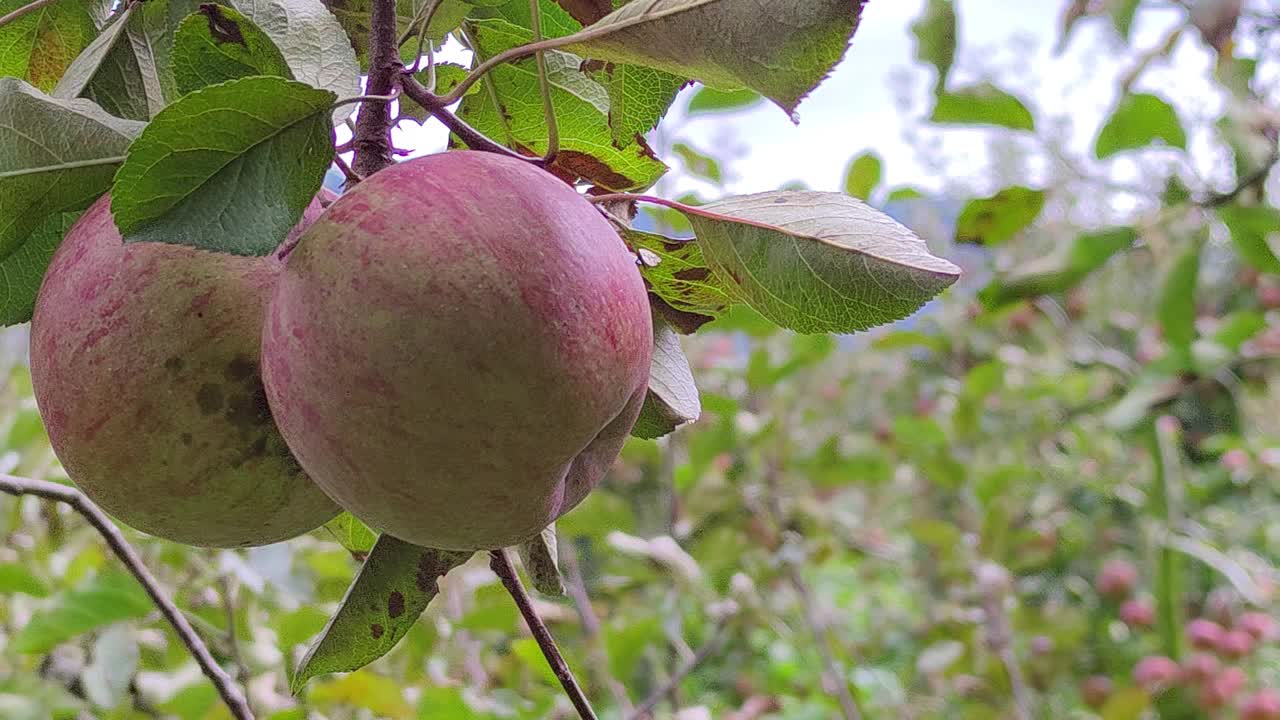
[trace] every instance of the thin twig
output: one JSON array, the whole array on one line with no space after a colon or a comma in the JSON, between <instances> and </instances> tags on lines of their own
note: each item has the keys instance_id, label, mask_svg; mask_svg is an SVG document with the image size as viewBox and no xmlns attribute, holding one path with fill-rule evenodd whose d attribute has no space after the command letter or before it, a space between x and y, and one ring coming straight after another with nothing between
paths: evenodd
<instances>
[{"instance_id":1,"label":"thin twig","mask_svg":"<svg viewBox=\"0 0 1280 720\"><path fill-rule=\"evenodd\" d=\"M373 0L370 17L369 56L369 70L365 90L368 96L389 96L399 81L403 67L399 57L396 31L396 0ZM374 100L362 103L357 117L352 142L355 152L352 166L359 177L367 177L393 163L391 136L390 101Z\"/></svg>"},{"instance_id":2,"label":"thin twig","mask_svg":"<svg viewBox=\"0 0 1280 720\"><path fill-rule=\"evenodd\" d=\"M37 0L27 5L18 8L0 18L0 27L16 20L30 13L40 9L56 0Z\"/></svg>"},{"instance_id":3,"label":"thin twig","mask_svg":"<svg viewBox=\"0 0 1280 720\"><path fill-rule=\"evenodd\" d=\"M597 720L596 714L564 659L548 629L534 608L530 597L525 589L509 556L504 549L490 551L490 566L513 599L547 661L582 720Z\"/></svg>"},{"instance_id":4,"label":"thin twig","mask_svg":"<svg viewBox=\"0 0 1280 720\"><path fill-rule=\"evenodd\" d=\"M442 123L466 145L471 149L499 154L540 165L544 164L541 158L525 156L500 144L476 130L448 109L440 97L433 94L417 80L411 76L405 75L400 82L404 94L425 109L430 114Z\"/></svg>"},{"instance_id":5,"label":"thin twig","mask_svg":"<svg viewBox=\"0 0 1280 720\"><path fill-rule=\"evenodd\" d=\"M559 151L559 141L558 126L552 98L550 82L548 76L544 51L537 51L535 55L535 59L544 114L548 134L547 149L544 158L545 163L549 165L554 161ZM540 0L530 0L531 27L534 43L542 41Z\"/></svg>"},{"instance_id":6,"label":"thin twig","mask_svg":"<svg viewBox=\"0 0 1280 720\"><path fill-rule=\"evenodd\" d=\"M1239 180L1236 186L1224 193L1214 194L1200 204L1204 207L1209 208L1219 207L1232 201L1245 190L1264 181L1269 175L1272 170L1280 160L1280 152L1274 152L1263 165Z\"/></svg>"},{"instance_id":7,"label":"thin twig","mask_svg":"<svg viewBox=\"0 0 1280 720\"><path fill-rule=\"evenodd\" d=\"M423 15L417 27L418 43L414 58L414 62L410 70L413 74L418 71L429 24L435 13L442 4L444 0L432 0L424 9ZM429 67L434 74L434 57L429 54ZM398 43L402 45L407 40L407 36L402 36ZM434 84L434 78L431 83Z\"/></svg>"},{"instance_id":8,"label":"thin twig","mask_svg":"<svg viewBox=\"0 0 1280 720\"><path fill-rule=\"evenodd\" d=\"M726 630L729 624L727 620L718 624L713 630L710 638L679 668L671 675L663 685L656 689L628 716L628 720L645 720L651 717L653 711L662 700L673 693L684 679L710 657L721 649L727 640Z\"/></svg>"},{"instance_id":9,"label":"thin twig","mask_svg":"<svg viewBox=\"0 0 1280 720\"><path fill-rule=\"evenodd\" d=\"M245 696L229 675L214 659L205 643L192 627L184 615L168 597L121 532L102 510L77 489L51 482L0 474L0 491L16 496L29 495L67 504L96 529L113 552L140 584L212 683L220 697L236 720L254 720Z\"/></svg>"},{"instance_id":10,"label":"thin twig","mask_svg":"<svg viewBox=\"0 0 1280 720\"><path fill-rule=\"evenodd\" d=\"M224 574L220 579L220 591L226 624L226 638L229 656L234 664L236 672L236 680L242 684L246 684L250 676L249 670L244 660L238 638L236 622L236 610L234 598L236 593L236 584L230 576Z\"/></svg>"}]
</instances>

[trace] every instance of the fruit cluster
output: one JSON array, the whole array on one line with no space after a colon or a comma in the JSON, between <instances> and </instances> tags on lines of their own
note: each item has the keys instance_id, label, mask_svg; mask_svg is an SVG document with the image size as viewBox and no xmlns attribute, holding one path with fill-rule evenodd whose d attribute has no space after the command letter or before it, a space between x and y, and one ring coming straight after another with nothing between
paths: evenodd
<instances>
[{"instance_id":1,"label":"fruit cluster","mask_svg":"<svg viewBox=\"0 0 1280 720\"><path fill-rule=\"evenodd\" d=\"M648 382L652 335L648 296L632 256L602 213L569 186L526 163L490 154L458 150L399 163L370 177L339 198L317 197L277 255L241 258L168 243L124 244L113 222L109 196L98 200L66 235L40 288L32 324L31 363L37 401L53 447L72 481L110 513L144 532L193 545L232 547L273 543L313 530L345 508L377 529L424 546L462 550L498 548L528 539L584 498L613 462L641 410Z\"/></svg>"}]
</instances>

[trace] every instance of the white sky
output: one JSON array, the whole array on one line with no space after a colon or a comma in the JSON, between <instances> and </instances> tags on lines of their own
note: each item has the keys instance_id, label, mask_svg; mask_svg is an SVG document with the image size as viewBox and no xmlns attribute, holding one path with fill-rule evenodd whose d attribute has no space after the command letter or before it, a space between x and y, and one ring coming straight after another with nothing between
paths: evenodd
<instances>
[{"instance_id":1,"label":"white sky","mask_svg":"<svg viewBox=\"0 0 1280 720\"><path fill-rule=\"evenodd\" d=\"M910 25L921 13L925 0L874 0L866 5L861 26L842 64L799 108L800 125L793 125L784 112L768 103L740 113L683 118L680 111L691 90L687 89L662 127L666 137L654 139L655 148L679 138L718 156L732 155L725 191L739 193L772 189L796 179L815 189L838 190L849 158L870 149L882 156L888 185L910 184L938 190L942 175L919 159L904 137L904 128L915 126L931 111L932 68L914 62ZM987 78L1028 101L1039 128L1055 126L1069 139L1068 146L1087 164L1093 138L1113 102L1118 80L1135 62L1103 18L1079 22L1064 55L1054 55L1063 0L958 0L960 41L951 86ZM1212 60L1194 32L1184 33L1171 62L1155 63L1134 89L1158 92L1178 106L1191 132L1192 146L1212 144L1212 138L1195 131L1197 120L1216 116L1222 100L1208 79ZM970 174L977 183L999 183L987 171L987 138L1004 130L925 127L921 132L948 157L961 159L960 168L950 163L946 175ZM1134 31L1134 47L1143 49L1156 45L1181 17L1180 10L1142 10ZM444 145L445 131L434 121L421 128L408 121L396 134L399 146L432 153ZM697 182L673 174L657 190L665 196L700 187ZM1122 159L1111 164L1112 177L1124 181L1140 171ZM1275 10L1272 0L1251 0L1256 8ZM904 107L894 98L905 93L909 100ZM994 188L974 187L975 196ZM443 57L458 59L447 47ZM663 156L675 167L677 158ZM1212 167L1198 170L1212 175Z\"/></svg>"}]
</instances>

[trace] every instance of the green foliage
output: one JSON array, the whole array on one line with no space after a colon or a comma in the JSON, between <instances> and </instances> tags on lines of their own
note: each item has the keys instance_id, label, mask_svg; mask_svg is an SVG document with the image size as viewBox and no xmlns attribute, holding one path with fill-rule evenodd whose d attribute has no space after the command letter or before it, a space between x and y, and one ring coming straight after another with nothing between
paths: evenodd
<instances>
[{"instance_id":1,"label":"green foliage","mask_svg":"<svg viewBox=\"0 0 1280 720\"><path fill-rule=\"evenodd\" d=\"M870 199L871 195L880 184L882 176L882 160L875 152L866 152L852 159L846 169L844 187L845 192L851 196L865 201Z\"/></svg>"},{"instance_id":2,"label":"green foliage","mask_svg":"<svg viewBox=\"0 0 1280 720\"><path fill-rule=\"evenodd\" d=\"M1094 154L1099 159L1105 159L1120 152L1141 148L1152 144L1158 140L1173 148L1186 149L1185 132L1174 108L1167 102L1154 94L1125 94L1100 131L1094 145Z\"/></svg>"},{"instance_id":3,"label":"green foliage","mask_svg":"<svg viewBox=\"0 0 1280 720\"><path fill-rule=\"evenodd\" d=\"M112 212L125 242L158 241L248 255L263 255L277 248L317 192L330 161L331 133L328 110L335 97L332 93L280 78L253 76L227 82L186 95L160 113L129 148L128 157L117 174L112 189ZM207 124L214 123L222 132L211 137ZM232 207L237 211L234 223L224 220Z\"/></svg>"},{"instance_id":4,"label":"green foliage","mask_svg":"<svg viewBox=\"0 0 1280 720\"><path fill-rule=\"evenodd\" d=\"M184 95L207 86L252 75L268 75L292 80L293 76L281 52L261 29L237 11L214 4L201 5L200 11L184 20L175 33L172 59L177 90Z\"/></svg>"},{"instance_id":5,"label":"green foliage","mask_svg":"<svg viewBox=\"0 0 1280 720\"><path fill-rule=\"evenodd\" d=\"M1045 191L1019 186L1013 186L1001 190L991 197L972 200L964 206L958 219L955 235L956 241L974 243L991 246L1006 242L1035 221L1044 206Z\"/></svg>"},{"instance_id":6,"label":"green foliage","mask_svg":"<svg viewBox=\"0 0 1280 720\"><path fill-rule=\"evenodd\" d=\"M957 47L957 19L955 9L951 0L929 0L923 14L912 24L911 29L916 41L915 55L917 60L934 66L937 72L935 83L935 93L939 95L943 94Z\"/></svg>"},{"instance_id":7,"label":"green foliage","mask_svg":"<svg viewBox=\"0 0 1280 720\"><path fill-rule=\"evenodd\" d=\"M85 2L49 3L0 27L0 77L17 77L46 92L52 90L66 69L95 36L95 27ZM0 17L28 5L28 0L3 0L0 4Z\"/></svg>"},{"instance_id":8,"label":"green foliage","mask_svg":"<svg viewBox=\"0 0 1280 720\"><path fill-rule=\"evenodd\" d=\"M114 572L98 577L83 587L61 593L51 599L51 603L46 610L35 615L11 640L13 651L27 654L45 654L62 642L87 632L99 629L120 621L140 618L155 610L151 601L132 578L122 573Z\"/></svg>"},{"instance_id":9,"label":"green foliage","mask_svg":"<svg viewBox=\"0 0 1280 720\"><path fill-rule=\"evenodd\" d=\"M989 83L979 83L938 94L930 121L941 124L989 125L1017 130L1034 131L1035 126L1033 117L1021 100Z\"/></svg>"},{"instance_id":10,"label":"green foliage","mask_svg":"<svg viewBox=\"0 0 1280 720\"><path fill-rule=\"evenodd\" d=\"M752 90L744 88L733 90L720 90L715 88L703 86L690 96L686 109L686 114L690 116L739 110L755 107L764 100L759 94Z\"/></svg>"}]
</instances>

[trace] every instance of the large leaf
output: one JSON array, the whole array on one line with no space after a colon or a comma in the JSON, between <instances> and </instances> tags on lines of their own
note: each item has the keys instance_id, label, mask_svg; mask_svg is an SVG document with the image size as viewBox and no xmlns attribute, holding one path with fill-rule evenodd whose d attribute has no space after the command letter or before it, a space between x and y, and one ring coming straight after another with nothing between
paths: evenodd
<instances>
[{"instance_id":1,"label":"large leaf","mask_svg":"<svg viewBox=\"0 0 1280 720\"><path fill-rule=\"evenodd\" d=\"M1104 159L1120 152L1144 147L1160 141L1171 147L1186 149L1186 135L1176 111L1168 102L1153 94L1131 94L1123 97L1100 131L1095 143L1094 152L1097 159Z\"/></svg>"},{"instance_id":2,"label":"large leaf","mask_svg":"<svg viewBox=\"0 0 1280 720\"><path fill-rule=\"evenodd\" d=\"M633 140L622 148L615 147L608 121L609 97L604 88L580 71L581 60L574 55L550 50L545 56L560 138L560 149L555 168L617 192L650 187L666 171L666 166L654 157L647 147ZM547 149L547 131L534 59L526 58L494 69L484 80L493 91L471 94L463 100L458 114L478 130L515 149L541 154ZM504 20L492 19L470 24L470 36L479 53L486 57L531 40L531 32Z\"/></svg>"},{"instance_id":3,"label":"large leaf","mask_svg":"<svg viewBox=\"0 0 1280 720\"><path fill-rule=\"evenodd\" d=\"M333 154L329 110L334 94L279 78L257 76L230 81L189 94L160 112L129 149L128 157L116 175L111 205L117 226L127 242L158 241L247 255L263 255L277 248L319 189Z\"/></svg>"},{"instance_id":4,"label":"large leaf","mask_svg":"<svg viewBox=\"0 0 1280 720\"><path fill-rule=\"evenodd\" d=\"M34 229L18 249L0 262L0 327L26 322L31 319L37 294L46 270L58 245L79 216L80 212L64 212L47 216L41 224Z\"/></svg>"},{"instance_id":5,"label":"large leaf","mask_svg":"<svg viewBox=\"0 0 1280 720\"><path fill-rule=\"evenodd\" d=\"M231 5L259 27L273 40L292 70L293 78L312 87L330 91L341 97L355 97L361 93L360 68L356 61L355 53L341 25L320 0L229 0ZM333 110L334 120L339 122L354 111L354 106L348 105Z\"/></svg>"},{"instance_id":6,"label":"large leaf","mask_svg":"<svg viewBox=\"0 0 1280 720\"><path fill-rule=\"evenodd\" d=\"M930 121L939 124L990 125L1019 130L1034 131L1034 120L1030 112L1019 99L989 83L983 82L938 94Z\"/></svg>"},{"instance_id":7,"label":"large leaf","mask_svg":"<svg viewBox=\"0 0 1280 720\"><path fill-rule=\"evenodd\" d=\"M655 311L653 318L654 340L648 389L641 413L631 433L636 437L651 439L667 435L681 425L697 420L701 413L700 397L690 367L675 330Z\"/></svg>"},{"instance_id":8,"label":"large leaf","mask_svg":"<svg viewBox=\"0 0 1280 720\"><path fill-rule=\"evenodd\" d=\"M251 75L265 75L293 79L293 75L282 53L259 27L238 11L216 4L208 3L200 6L200 10L183 21L175 35L172 57L174 78L180 94L186 94L207 86Z\"/></svg>"},{"instance_id":9,"label":"large leaf","mask_svg":"<svg viewBox=\"0 0 1280 720\"><path fill-rule=\"evenodd\" d=\"M131 577L119 572L110 572L96 578L84 587L57 595L50 607L37 613L12 636L9 647L18 653L43 654L65 641L85 633L124 620L141 618L156 609L144 591Z\"/></svg>"},{"instance_id":10,"label":"large leaf","mask_svg":"<svg viewBox=\"0 0 1280 720\"><path fill-rule=\"evenodd\" d=\"M1280 261L1275 253L1280 247L1280 210L1270 207L1244 207L1236 205L1229 205L1217 209L1218 216L1227 227L1239 254L1251 265L1261 271L1274 274L1280 274Z\"/></svg>"},{"instance_id":11,"label":"large leaf","mask_svg":"<svg viewBox=\"0 0 1280 720\"><path fill-rule=\"evenodd\" d=\"M126 6L96 40L78 56L59 82L53 94L61 98L83 97L92 100L114 115L137 120L148 120L179 95L173 77L171 55L174 34L181 20L197 8L197 0L148 0Z\"/></svg>"},{"instance_id":12,"label":"large leaf","mask_svg":"<svg viewBox=\"0 0 1280 720\"><path fill-rule=\"evenodd\" d=\"M82 100L55 100L16 78L0 78L0 260L9 257L28 241L32 233L52 214L81 211L109 188L112 177L130 142L142 130L142 124L109 116L93 103Z\"/></svg>"},{"instance_id":13,"label":"large leaf","mask_svg":"<svg viewBox=\"0 0 1280 720\"><path fill-rule=\"evenodd\" d=\"M979 293L979 298L988 309L994 309L1019 300L1066 291L1077 285L1091 273L1101 267L1114 255L1131 247L1136 239L1136 232L1130 227L1119 227L1080 235L1073 240L1063 253L1056 253L994 280Z\"/></svg>"},{"instance_id":14,"label":"large leaf","mask_svg":"<svg viewBox=\"0 0 1280 720\"><path fill-rule=\"evenodd\" d=\"M858 24L864 2L860 0L778 0L764 4L754 0L643 0L626 4L578 34L567 50L596 59L647 66L725 89L747 87L762 93L789 113L810 93L842 58Z\"/></svg>"},{"instance_id":15,"label":"large leaf","mask_svg":"<svg viewBox=\"0 0 1280 720\"><path fill-rule=\"evenodd\" d=\"M300 663L291 681L291 689L296 693L309 679L325 673L350 671L363 667L390 651L408 631L438 592L438 579L452 569L466 562L473 553L432 550L415 546L383 534L373 548L338 609Z\"/></svg>"},{"instance_id":16,"label":"large leaf","mask_svg":"<svg viewBox=\"0 0 1280 720\"><path fill-rule=\"evenodd\" d=\"M51 2L0 27L0 76L19 78L46 92L52 90L63 73L78 55L94 38L97 31L87 5L79 0ZM29 4L31 0L0 0L0 17Z\"/></svg>"},{"instance_id":17,"label":"large leaf","mask_svg":"<svg viewBox=\"0 0 1280 720\"><path fill-rule=\"evenodd\" d=\"M991 197L971 200L963 208L957 221L955 236L955 241L981 244L990 246L1005 242L1027 227L1039 216L1045 201L1044 191L1018 186L1011 186L1001 190Z\"/></svg>"},{"instance_id":18,"label":"large leaf","mask_svg":"<svg viewBox=\"0 0 1280 720\"><path fill-rule=\"evenodd\" d=\"M711 270L698 243L690 240L681 240L629 228L622 233L629 247L642 254L641 273L650 291L678 311L714 318L721 313L730 302L730 297L723 283Z\"/></svg>"},{"instance_id":19,"label":"large leaf","mask_svg":"<svg viewBox=\"0 0 1280 720\"><path fill-rule=\"evenodd\" d=\"M911 31L916 40L915 49L916 60L932 65L938 71L935 83L935 94L942 94L954 58L957 42L957 20L954 6L951 0L928 0L924 13L911 26Z\"/></svg>"},{"instance_id":20,"label":"large leaf","mask_svg":"<svg viewBox=\"0 0 1280 720\"><path fill-rule=\"evenodd\" d=\"M700 207L683 208L693 227L706 259L733 298L746 303L777 324L801 332L851 332L900 319L912 313L960 277L959 267L932 255L919 237L886 215L843 193L800 191L776 191L723 199Z\"/></svg>"}]
</instances>

